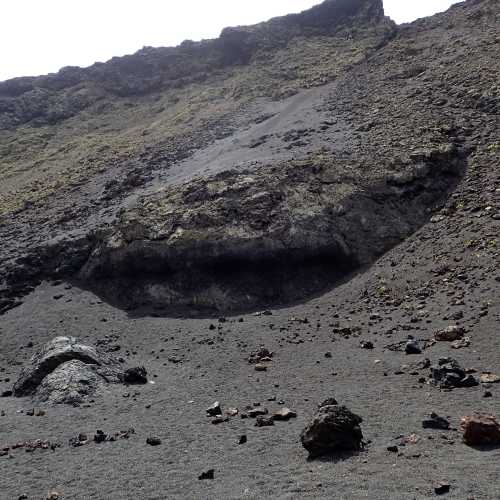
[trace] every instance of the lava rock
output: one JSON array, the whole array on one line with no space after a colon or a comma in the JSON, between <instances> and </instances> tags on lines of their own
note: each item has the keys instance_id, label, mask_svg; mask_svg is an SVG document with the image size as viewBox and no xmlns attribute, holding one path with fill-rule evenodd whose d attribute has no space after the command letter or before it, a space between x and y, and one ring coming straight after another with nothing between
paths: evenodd
<instances>
[{"instance_id":1,"label":"lava rock","mask_svg":"<svg viewBox=\"0 0 500 500\"><path fill-rule=\"evenodd\" d=\"M136 385L143 385L148 383L147 375L147 371L145 367L141 366L142 367L134 367L126 369L123 376L124 382L125 384Z\"/></svg>"},{"instance_id":2,"label":"lava rock","mask_svg":"<svg viewBox=\"0 0 500 500\"><path fill-rule=\"evenodd\" d=\"M200 480L213 480L215 476L215 472L214 469L209 469L208 471L202 472L198 478Z\"/></svg>"},{"instance_id":3,"label":"lava rock","mask_svg":"<svg viewBox=\"0 0 500 500\"><path fill-rule=\"evenodd\" d=\"M106 442L104 441L108 440L108 435L101 430L97 430L93 438L94 442L99 443Z\"/></svg>"},{"instance_id":4,"label":"lava rock","mask_svg":"<svg viewBox=\"0 0 500 500\"><path fill-rule=\"evenodd\" d=\"M160 438L155 436L151 436L146 439L146 443L151 446L157 446L161 445L162 442Z\"/></svg>"},{"instance_id":5,"label":"lava rock","mask_svg":"<svg viewBox=\"0 0 500 500\"><path fill-rule=\"evenodd\" d=\"M248 359L249 363L253 364L257 364L261 362L262 361L269 361L271 360L273 356L273 352L272 352L268 349L262 346L259 349L251 353Z\"/></svg>"},{"instance_id":6,"label":"lava rock","mask_svg":"<svg viewBox=\"0 0 500 500\"><path fill-rule=\"evenodd\" d=\"M304 448L309 452L312 457L333 453L337 453L342 451L361 450L363 443L363 437L360 425L363 419L344 406L322 406L318 413L302 432L301 437L301 441Z\"/></svg>"},{"instance_id":7,"label":"lava rock","mask_svg":"<svg viewBox=\"0 0 500 500\"><path fill-rule=\"evenodd\" d=\"M422 422L422 427L425 429L434 429L447 430L451 427L449 421L445 418L440 416L433 412L428 419L424 419Z\"/></svg>"},{"instance_id":8,"label":"lava rock","mask_svg":"<svg viewBox=\"0 0 500 500\"><path fill-rule=\"evenodd\" d=\"M70 438L69 442L70 446L75 447L80 447L84 445L88 444L89 440L86 434L81 433L77 436L72 438Z\"/></svg>"},{"instance_id":9,"label":"lava rock","mask_svg":"<svg viewBox=\"0 0 500 500\"><path fill-rule=\"evenodd\" d=\"M17 396L26 396L34 393L44 378L62 364L72 360L79 360L86 364L99 365L102 360L95 348L78 343L78 339L71 337L57 337L45 344L39 352L35 353L26 367L24 367L18 379L14 385L13 393Z\"/></svg>"},{"instance_id":10,"label":"lava rock","mask_svg":"<svg viewBox=\"0 0 500 500\"><path fill-rule=\"evenodd\" d=\"M297 413L293 411L288 408L284 407L274 412L272 417L274 420L283 421L287 421L292 418L296 418L297 417Z\"/></svg>"},{"instance_id":11,"label":"lava rock","mask_svg":"<svg viewBox=\"0 0 500 500\"><path fill-rule=\"evenodd\" d=\"M409 355L414 354L420 354L423 352L422 351L417 340L411 339L406 342L405 347L405 353Z\"/></svg>"},{"instance_id":12,"label":"lava rock","mask_svg":"<svg viewBox=\"0 0 500 500\"><path fill-rule=\"evenodd\" d=\"M442 495L448 493L450 490L450 484L446 483L440 483L434 487L434 492L438 495Z\"/></svg>"},{"instance_id":13,"label":"lava rock","mask_svg":"<svg viewBox=\"0 0 500 500\"><path fill-rule=\"evenodd\" d=\"M220 402L216 401L218 402L214 402L211 406L206 409L207 416L217 416L222 415L222 411L221 407Z\"/></svg>"},{"instance_id":14,"label":"lava rock","mask_svg":"<svg viewBox=\"0 0 500 500\"><path fill-rule=\"evenodd\" d=\"M483 373L480 378L481 383L485 384L489 384L500 383L500 376L495 374L489 373Z\"/></svg>"},{"instance_id":15,"label":"lava rock","mask_svg":"<svg viewBox=\"0 0 500 500\"><path fill-rule=\"evenodd\" d=\"M72 360L61 365L43 379L37 390L37 399L55 404L67 404L78 405L84 402L88 397L93 396L100 388L103 382L100 376L96 372L93 366L89 365L77 360Z\"/></svg>"},{"instance_id":16,"label":"lava rock","mask_svg":"<svg viewBox=\"0 0 500 500\"><path fill-rule=\"evenodd\" d=\"M478 414L471 416L466 416L461 419L461 429L463 433L463 439L466 444L470 446L496 446L500 445L500 426L495 417L491 415Z\"/></svg>"},{"instance_id":17,"label":"lava rock","mask_svg":"<svg viewBox=\"0 0 500 500\"><path fill-rule=\"evenodd\" d=\"M54 404L63 403L78 405L85 399L93 395L104 385L108 383L121 383L123 376L122 369L118 360L99 351L94 347L81 344L75 337L57 337L45 344L39 351L34 354L28 364L24 367L13 388L13 395L18 397L31 395L42 401L47 401Z\"/></svg>"},{"instance_id":18,"label":"lava rock","mask_svg":"<svg viewBox=\"0 0 500 500\"><path fill-rule=\"evenodd\" d=\"M251 418L255 418L259 416L264 416L268 414L268 412L267 408L264 408L259 407L251 409L248 412L248 416Z\"/></svg>"},{"instance_id":19,"label":"lava rock","mask_svg":"<svg viewBox=\"0 0 500 500\"><path fill-rule=\"evenodd\" d=\"M440 358L437 366L432 366L430 370L431 372L431 379L434 384L443 388L464 387L471 387L479 385L479 383L475 377L471 375L467 375L464 369L459 364L457 361L451 358Z\"/></svg>"},{"instance_id":20,"label":"lava rock","mask_svg":"<svg viewBox=\"0 0 500 500\"><path fill-rule=\"evenodd\" d=\"M318 408L321 408L327 406L333 406L338 405L338 403L336 399L332 397L325 399L323 402L318 405Z\"/></svg>"},{"instance_id":21,"label":"lava rock","mask_svg":"<svg viewBox=\"0 0 500 500\"><path fill-rule=\"evenodd\" d=\"M260 415L256 417L256 419L255 426L260 427L273 426L274 424L274 420L272 416L266 416Z\"/></svg>"},{"instance_id":22,"label":"lava rock","mask_svg":"<svg viewBox=\"0 0 500 500\"><path fill-rule=\"evenodd\" d=\"M436 332L435 332L434 336L435 340L440 341L447 341L452 342L461 339L465 333L465 328L454 325L452 325Z\"/></svg>"}]
</instances>

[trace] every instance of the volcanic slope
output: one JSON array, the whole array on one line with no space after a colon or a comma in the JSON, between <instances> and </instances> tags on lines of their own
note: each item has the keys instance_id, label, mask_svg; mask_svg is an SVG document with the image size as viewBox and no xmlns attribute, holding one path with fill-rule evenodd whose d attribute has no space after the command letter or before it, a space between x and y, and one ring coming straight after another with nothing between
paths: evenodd
<instances>
[{"instance_id":1,"label":"volcanic slope","mask_svg":"<svg viewBox=\"0 0 500 500\"><path fill-rule=\"evenodd\" d=\"M497 0L466 1L441 14L398 28L384 16L381 1L330 1L308 11L252 27L225 30L219 40L184 44L176 49L150 49L86 69L69 68L56 75L0 83L1 255L0 393L9 390L35 349L56 336L69 335L123 357L129 364L146 366L151 383L139 388L114 385L81 406L45 405L46 415L28 416L36 402L29 398L1 397L0 445L11 448L2 455L5 498L39 498L52 488L66 498L428 498L438 482L450 483L450 498L499 499L497 473L500 450L466 447L458 430L460 418L477 411L500 416L496 385L443 390L429 383L429 365L451 356L479 378L482 373L500 374L498 237L500 223L499 48L500 4ZM366 448L352 455L309 461L298 437L322 400L332 396L361 416ZM244 414L258 403L272 412L285 405L297 412L297 419L257 428L253 419L234 417L215 426L204 412L215 400ZM128 439L72 447L68 441L83 432L91 436L100 428L109 434L134 428ZM435 332L451 325L462 327L467 338L461 349L433 340ZM432 411L450 419L451 431L424 430L421 423ZM28 453L11 445L39 438L62 446ZM274 354L263 372L247 358L262 345ZM424 352L409 356L403 350L410 334ZM198 476L214 468L214 480L198 480ZM159 447L145 443L150 436L162 438Z\"/></svg>"}]
</instances>

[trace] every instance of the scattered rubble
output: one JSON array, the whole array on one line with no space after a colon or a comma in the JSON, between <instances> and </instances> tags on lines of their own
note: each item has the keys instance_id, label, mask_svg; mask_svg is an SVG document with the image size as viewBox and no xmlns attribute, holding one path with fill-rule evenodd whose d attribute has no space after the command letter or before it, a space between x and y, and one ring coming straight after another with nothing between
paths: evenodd
<instances>
[{"instance_id":1,"label":"scattered rubble","mask_svg":"<svg viewBox=\"0 0 500 500\"><path fill-rule=\"evenodd\" d=\"M455 359L447 357L449 358L440 358L437 365L430 367L431 375L431 379L432 383L442 388L447 389L465 387L471 387L479 385L479 383L473 375L467 374L465 369L463 369Z\"/></svg>"}]
</instances>

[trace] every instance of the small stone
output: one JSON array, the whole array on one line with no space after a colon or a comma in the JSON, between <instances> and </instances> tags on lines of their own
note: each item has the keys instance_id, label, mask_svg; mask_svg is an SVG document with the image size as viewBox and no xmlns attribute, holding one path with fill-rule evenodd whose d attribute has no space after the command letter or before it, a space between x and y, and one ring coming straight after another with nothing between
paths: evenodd
<instances>
[{"instance_id":1,"label":"small stone","mask_svg":"<svg viewBox=\"0 0 500 500\"><path fill-rule=\"evenodd\" d=\"M370 341L361 341L360 344L361 348L365 349L370 350L374 349L374 344Z\"/></svg>"},{"instance_id":2,"label":"small stone","mask_svg":"<svg viewBox=\"0 0 500 500\"><path fill-rule=\"evenodd\" d=\"M452 342L461 339L465 333L465 328L454 325L449 326L436 332L435 332L434 336L435 340L440 341L447 341Z\"/></svg>"},{"instance_id":3,"label":"small stone","mask_svg":"<svg viewBox=\"0 0 500 500\"><path fill-rule=\"evenodd\" d=\"M147 438L146 443L151 446L157 446L161 445L162 442L160 438L155 436L151 436Z\"/></svg>"},{"instance_id":4,"label":"small stone","mask_svg":"<svg viewBox=\"0 0 500 500\"><path fill-rule=\"evenodd\" d=\"M238 444L241 445L247 443L247 436L245 435L241 435L238 441Z\"/></svg>"},{"instance_id":5,"label":"small stone","mask_svg":"<svg viewBox=\"0 0 500 500\"><path fill-rule=\"evenodd\" d=\"M214 425L216 425L230 421L229 420L229 418L227 417L218 416L213 419L212 419L211 423Z\"/></svg>"},{"instance_id":6,"label":"small stone","mask_svg":"<svg viewBox=\"0 0 500 500\"><path fill-rule=\"evenodd\" d=\"M211 406L206 409L206 412L208 416L215 416L222 415L222 412L220 402L216 401Z\"/></svg>"},{"instance_id":7,"label":"small stone","mask_svg":"<svg viewBox=\"0 0 500 500\"><path fill-rule=\"evenodd\" d=\"M471 375L467 375L465 378L460 381L460 387L474 387L479 385L479 383L477 379L473 376Z\"/></svg>"},{"instance_id":8,"label":"small stone","mask_svg":"<svg viewBox=\"0 0 500 500\"><path fill-rule=\"evenodd\" d=\"M494 395L490 392L492 391L485 391L483 395L484 398L492 398L493 396Z\"/></svg>"},{"instance_id":9,"label":"small stone","mask_svg":"<svg viewBox=\"0 0 500 500\"><path fill-rule=\"evenodd\" d=\"M405 349L405 353L409 355L417 354L421 354L422 352L418 342L416 340L412 339L406 342Z\"/></svg>"},{"instance_id":10,"label":"small stone","mask_svg":"<svg viewBox=\"0 0 500 500\"><path fill-rule=\"evenodd\" d=\"M321 408L327 406L333 406L338 405L338 403L336 399L332 397L326 399L321 403L318 406L318 408Z\"/></svg>"},{"instance_id":11,"label":"small stone","mask_svg":"<svg viewBox=\"0 0 500 500\"><path fill-rule=\"evenodd\" d=\"M108 436L101 430L97 430L95 435L94 436L94 442L99 443L101 443L107 440Z\"/></svg>"},{"instance_id":12,"label":"small stone","mask_svg":"<svg viewBox=\"0 0 500 500\"><path fill-rule=\"evenodd\" d=\"M497 421L494 416L490 415L479 414L471 416L466 416L461 419L461 429L463 433L463 439L466 444L470 446L493 446L500 445L500 425Z\"/></svg>"},{"instance_id":13,"label":"small stone","mask_svg":"<svg viewBox=\"0 0 500 500\"><path fill-rule=\"evenodd\" d=\"M215 472L214 469L209 469L208 471L202 472L198 478L200 480L213 480L215 476Z\"/></svg>"},{"instance_id":14,"label":"small stone","mask_svg":"<svg viewBox=\"0 0 500 500\"><path fill-rule=\"evenodd\" d=\"M259 416L263 416L268 414L268 410L265 408L253 408L248 411L248 416L251 418L255 418Z\"/></svg>"},{"instance_id":15,"label":"small stone","mask_svg":"<svg viewBox=\"0 0 500 500\"><path fill-rule=\"evenodd\" d=\"M468 337L467 337L462 338L462 339L451 342L451 347L454 349L459 349L469 347L471 343L471 339Z\"/></svg>"},{"instance_id":16,"label":"small stone","mask_svg":"<svg viewBox=\"0 0 500 500\"><path fill-rule=\"evenodd\" d=\"M147 372L144 366L139 367L135 367L125 370L124 375L124 383L132 385L139 385L147 384L148 380L147 379Z\"/></svg>"},{"instance_id":17,"label":"small stone","mask_svg":"<svg viewBox=\"0 0 500 500\"><path fill-rule=\"evenodd\" d=\"M229 416L234 416L238 415L239 410L237 409L239 408L229 408L224 412Z\"/></svg>"},{"instance_id":18,"label":"small stone","mask_svg":"<svg viewBox=\"0 0 500 500\"><path fill-rule=\"evenodd\" d=\"M254 366L255 371L262 372L267 371L267 365L266 365L262 363L259 363Z\"/></svg>"},{"instance_id":19,"label":"small stone","mask_svg":"<svg viewBox=\"0 0 500 500\"><path fill-rule=\"evenodd\" d=\"M297 413L293 411L288 408L285 407L278 410L273 413L273 418L274 420L283 421L287 421L292 418L296 418L297 417Z\"/></svg>"},{"instance_id":20,"label":"small stone","mask_svg":"<svg viewBox=\"0 0 500 500\"><path fill-rule=\"evenodd\" d=\"M391 445L387 447L387 451L394 453L398 453L399 449L398 446L394 445Z\"/></svg>"},{"instance_id":21,"label":"small stone","mask_svg":"<svg viewBox=\"0 0 500 500\"><path fill-rule=\"evenodd\" d=\"M491 384L500 383L500 376L495 374L489 373L485 373L480 376L480 382L484 384Z\"/></svg>"},{"instance_id":22,"label":"small stone","mask_svg":"<svg viewBox=\"0 0 500 500\"><path fill-rule=\"evenodd\" d=\"M425 429L434 429L447 430L451 427L449 421L445 418L440 416L435 413L431 413L430 418L426 419L422 421L422 427Z\"/></svg>"},{"instance_id":23,"label":"small stone","mask_svg":"<svg viewBox=\"0 0 500 500\"><path fill-rule=\"evenodd\" d=\"M79 447L89 443L88 438L86 434L80 433L77 437L71 438L70 438L69 442L70 446L75 447Z\"/></svg>"},{"instance_id":24,"label":"small stone","mask_svg":"<svg viewBox=\"0 0 500 500\"><path fill-rule=\"evenodd\" d=\"M274 420L272 416L266 416L260 415L256 417L256 419L255 426L260 427L273 426L274 424Z\"/></svg>"},{"instance_id":25,"label":"small stone","mask_svg":"<svg viewBox=\"0 0 500 500\"><path fill-rule=\"evenodd\" d=\"M438 495L440 495L448 493L450 490L450 484L441 482L443 483L441 483L437 484L434 488L435 493Z\"/></svg>"},{"instance_id":26,"label":"small stone","mask_svg":"<svg viewBox=\"0 0 500 500\"><path fill-rule=\"evenodd\" d=\"M11 397L13 395L13 391L11 390L4 390L0 395L0 397L4 398Z\"/></svg>"}]
</instances>

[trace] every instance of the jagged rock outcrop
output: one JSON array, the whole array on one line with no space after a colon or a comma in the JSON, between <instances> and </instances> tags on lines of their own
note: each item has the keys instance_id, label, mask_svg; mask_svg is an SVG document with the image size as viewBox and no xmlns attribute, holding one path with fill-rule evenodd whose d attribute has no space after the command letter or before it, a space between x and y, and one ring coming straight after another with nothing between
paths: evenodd
<instances>
[{"instance_id":1,"label":"jagged rock outcrop","mask_svg":"<svg viewBox=\"0 0 500 500\"><path fill-rule=\"evenodd\" d=\"M205 80L209 74L229 66L248 63L260 51L272 51L284 47L294 38L302 36L330 35L340 28L370 26L383 23L386 31L381 31L381 40L394 32L394 26L389 20L385 20L382 0L329 0L301 14L291 15L250 27L226 28L218 39L199 42L186 41L176 48L158 48L146 47L132 55L113 59L106 63L98 63L88 68L66 67L56 74L46 76L18 78L0 83L0 129L12 127L35 120L37 124L53 124L70 117L105 98L108 93L122 97L142 95L172 87L177 88Z\"/></svg>"},{"instance_id":2,"label":"jagged rock outcrop","mask_svg":"<svg viewBox=\"0 0 500 500\"><path fill-rule=\"evenodd\" d=\"M142 198L133 209L124 211L114 230L93 252L81 273L83 281L110 300L129 308L147 304L166 308L175 304L227 311L258 307L277 300L296 300L308 292L299 284L309 282L304 273L294 273L295 277L283 278L294 266L302 267L313 284L315 273L323 275L324 282L316 284L319 288L360 266L368 263L419 227L428 217L427 208L446 194L461 173L461 157L454 147L444 147L433 152L421 153L422 159L410 160L404 174L395 175L383 171L373 172L371 182L352 176L346 181L347 167L340 158L328 162L321 157L240 173L226 172L210 179L196 181ZM280 272L285 285L274 290L275 297L269 296L270 282L279 281ZM233 282L220 283L220 278L235 273ZM238 280L236 271L239 267L250 271ZM380 210L381 203L393 209Z\"/></svg>"}]
</instances>

